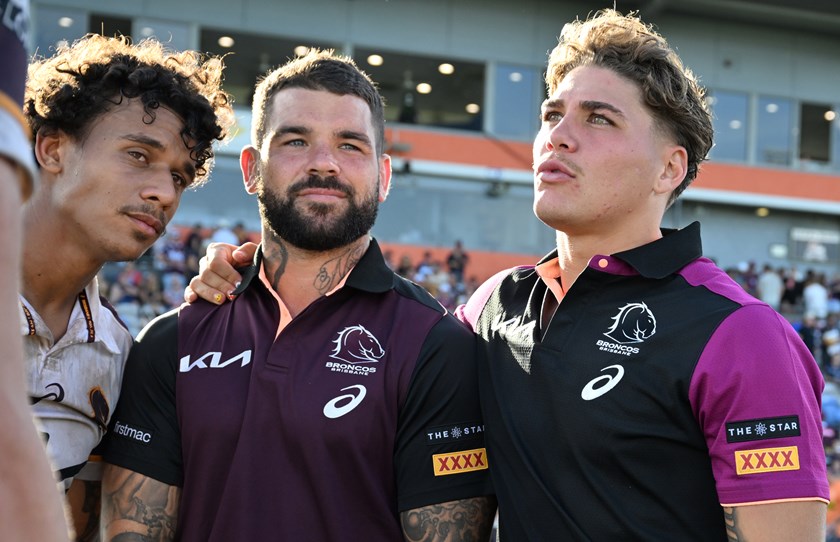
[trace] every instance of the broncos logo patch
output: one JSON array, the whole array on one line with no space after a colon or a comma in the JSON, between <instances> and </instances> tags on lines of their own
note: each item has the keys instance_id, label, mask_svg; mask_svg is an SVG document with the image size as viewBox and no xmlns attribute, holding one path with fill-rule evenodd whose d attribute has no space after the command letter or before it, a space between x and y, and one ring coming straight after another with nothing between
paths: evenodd
<instances>
[{"instance_id":1,"label":"broncos logo patch","mask_svg":"<svg viewBox=\"0 0 840 542\"><path fill-rule=\"evenodd\" d=\"M378 362L385 354L384 350L377 339L367 330L362 325L357 325L346 328L338 333L338 337L333 341L335 348L329 357L353 364Z\"/></svg>"},{"instance_id":2,"label":"broncos logo patch","mask_svg":"<svg viewBox=\"0 0 840 542\"><path fill-rule=\"evenodd\" d=\"M619 344L625 344L640 343L654 335L656 331L656 319L644 302L640 303L629 303L619 309L619 313L614 317L612 326L603 334Z\"/></svg>"}]
</instances>

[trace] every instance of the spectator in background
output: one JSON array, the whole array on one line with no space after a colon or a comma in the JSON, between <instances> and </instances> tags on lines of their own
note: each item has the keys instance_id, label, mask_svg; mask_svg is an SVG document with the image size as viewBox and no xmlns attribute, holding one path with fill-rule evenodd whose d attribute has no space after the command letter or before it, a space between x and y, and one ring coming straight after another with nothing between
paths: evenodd
<instances>
[{"instance_id":1,"label":"spectator in background","mask_svg":"<svg viewBox=\"0 0 840 542\"><path fill-rule=\"evenodd\" d=\"M237 222L234 226L232 232L236 236L237 240L236 245L238 246L243 244L249 241L248 233L245 227L243 222Z\"/></svg>"},{"instance_id":2,"label":"spectator in background","mask_svg":"<svg viewBox=\"0 0 840 542\"><path fill-rule=\"evenodd\" d=\"M430 251L425 251L421 259L417 264L412 280L420 284L426 281L428 277L432 275L435 271L435 264Z\"/></svg>"},{"instance_id":3,"label":"spectator in background","mask_svg":"<svg viewBox=\"0 0 840 542\"><path fill-rule=\"evenodd\" d=\"M166 302L163 295L163 290L161 283L160 275L153 271L144 274L140 285L139 294L139 299L141 306L140 315L142 326L152 319L172 308Z\"/></svg>"},{"instance_id":4,"label":"spectator in background","mask_svg":"<svg viewBox=\"0 0 840 542\"><path fill-rule=\"evenodd\" d=\"M805 313L802 323L799 327L798 332L804 344L814 357L818 361L820 350L820 343L821 339L820 330L816 317L810 313Z\"/></svg>"},{"instance_id":5,"label":"spectator in background","mask_svg":"<svg viewBox=\"0 0 840 542\"><path fill-rule=\"evenodd\" d=\"M784 291L784 283L779 273L774 270L771 265L765 264L761 274L757 277L756 288L757 297L769 305L777 311L780 311L782 295Z\"/></svg>"},{"instance_id":6,"label":"spectator in background","mask_svg":"<svg viewBox=\"0 0 840 542\"><path fill-rule=\"evenodd\" d=\"M187 281L198 274L199 270L199 261L205 250L206 238L204 234L202 225L197 222L188 232L184 241L183 249L184 255L184 275Z\"/></svg>"},{"instance_id":7,"label":"spectator in background","mask_svg":"<svg viewBox=\"0 0 840 542\"><path fill-rule=\"evenodd\" d=\"M806 276L805 285L803 291L804 312L815 317L818 321L822 321L828 316L829 296L828 290L824 284L824 275L809 270Z\"/></svg>"},{"instance_id":8,"label":"spectator in background","mask_svg":"<svg viewBox=\"0 0 840 542\"><path fill-rule=\"evenodd\" d=\"M784 282L784 290L781 305L782 311L787 312L793 312L799 307L802 301L802 296L804 285L797 269L794 267L785 271L783 276Z\"/></svg>"},{"instance_id":9,"label":"spectator in background","mask_svg":"<svg viewBox=\"0 0 840 542\"><path fill-rule=\"evenodd\" d=\"M412 279L414 275L415 271L415 267L411 261L411 258L407 255L402 255L400 259L399 264L395 270L396 273L401 276L407 278Z\"/></svg>"},{"instance_id":10,"label":"spectator in background","mask_svg":"<svg viewBox=\"0 0 840 542\"><path fill-rule=\"evenodd\" d=\"M461 283L463 280L465 269L469 260L469 255L464 251L461 240L456 240L455 244L452 250L448 255L446 259L446 263L448 267L449 272L453 274L457 282Z\"/></svg>"},{"instance_id":11,"label":"spectator in background","mask_svg":"<svg viewBox=\"0 0 840 542\"><path fill-rule=\"evenodd\" d=\"M219 222L217 227L210 237L210 242L215 243L224 243L239 246L239 236L231 229L230 222L226 219L221 219Z\"/></svg>"}]
</instances>

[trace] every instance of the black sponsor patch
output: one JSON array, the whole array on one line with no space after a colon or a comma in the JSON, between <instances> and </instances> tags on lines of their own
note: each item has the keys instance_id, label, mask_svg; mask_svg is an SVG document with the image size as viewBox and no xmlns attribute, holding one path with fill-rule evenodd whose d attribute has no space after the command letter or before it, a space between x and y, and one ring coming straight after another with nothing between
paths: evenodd
<instances>
[{"instance_id":1,"label":"black sponsor patch","mask_svg":"<svg viewBox=\"0 0 840 542\"><path fill-rule=\"evenodd\" d=\"M436 445L444 443L469 440L483 436L484 430L484 425L480 422L465 422L427 428L424 432L427 445Z\"/></svg>"},{"instance_id":2,"label":"black sponsor patch","mask_svg":"<svg viewBox=\"0 0 840 542\"><path fill-rule=\"evenodd\" d=\"M726 422L726 438L728 443L732 443L763 440L795 436L800 436L799 416L784 416L779 417L730 422Z\"/></svg>"}]
</instances>

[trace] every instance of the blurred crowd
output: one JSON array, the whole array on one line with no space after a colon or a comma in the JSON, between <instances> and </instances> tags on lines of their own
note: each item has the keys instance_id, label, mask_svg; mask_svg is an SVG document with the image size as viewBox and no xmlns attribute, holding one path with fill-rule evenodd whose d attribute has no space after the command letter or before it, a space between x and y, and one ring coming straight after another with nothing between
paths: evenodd
<instances>
[{"instance_id":1,"label":"blurred crowd","mask_svg":"<svg viewBox=\"0 0 840 542\"><path fill-rule=\"evenodd\" d=\"M103 268L98 277L100 292L116 309L121 318L135 336L152 319L183 303L184 288L199 271L199 262L210 242L223 242L238 245L252 239L242 223L232 225L222 220L216 228L207 228L198 223L191 228L172 228L136 262L110 263Z\"/></svg>"},{"instance_id":2,"label":"blurred crowd","mask_svg":"<svg viewBox=\"0 0 840 542\"><path fill-rule=\"evenodd\" d=\"M100 293L115 307L121 318L135 336L150 320L180 305L183 301L184 288L199 271L199 260L205 253L207 245L212 242L222 242L237 245L256 238L240 222L232 226L222 221L217 228L207 228L198 223L191 228L173 228L136 262L114 263L105 266L99 276ZM465 273L470 258L458 240L443 261L435 260L430 252L426 252L419 261L412 261L410 257L387 250L383 253L389 266L399 274L421 285L434 295L442 305L451 311L468 299L478 285L476 277L466 278Z\"/></svg>"}]
</instances>

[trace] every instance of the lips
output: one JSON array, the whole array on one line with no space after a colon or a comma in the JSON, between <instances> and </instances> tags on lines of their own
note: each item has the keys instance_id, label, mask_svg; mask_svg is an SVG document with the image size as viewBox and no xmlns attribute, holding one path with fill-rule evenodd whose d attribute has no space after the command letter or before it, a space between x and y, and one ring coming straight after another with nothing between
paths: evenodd
<instances>
[{"instance_id":1,"label":"lips","mask_svg":"<svg viewBox=\"0 0 840 542\"><path fill-rule=\"evenodd\" d=\"M127 213L129 217L140 223L144 224L153 231L155 235L160 236L164 230L164 225L162 221L149 214L133 212L134 213Z\"/></svg>"},{"instance_id":2,"label":"lips","mask_svg":"<svg viewBox=\"0 0 840 542\"><path fill-rule=\"evenodd\" d=\"M550 158L539 163L538 167L536 169L536 176L541 180L549 182L573 179L577 176L572 169L562 161L555 158Z\"/></svg>"}]
</instances>

